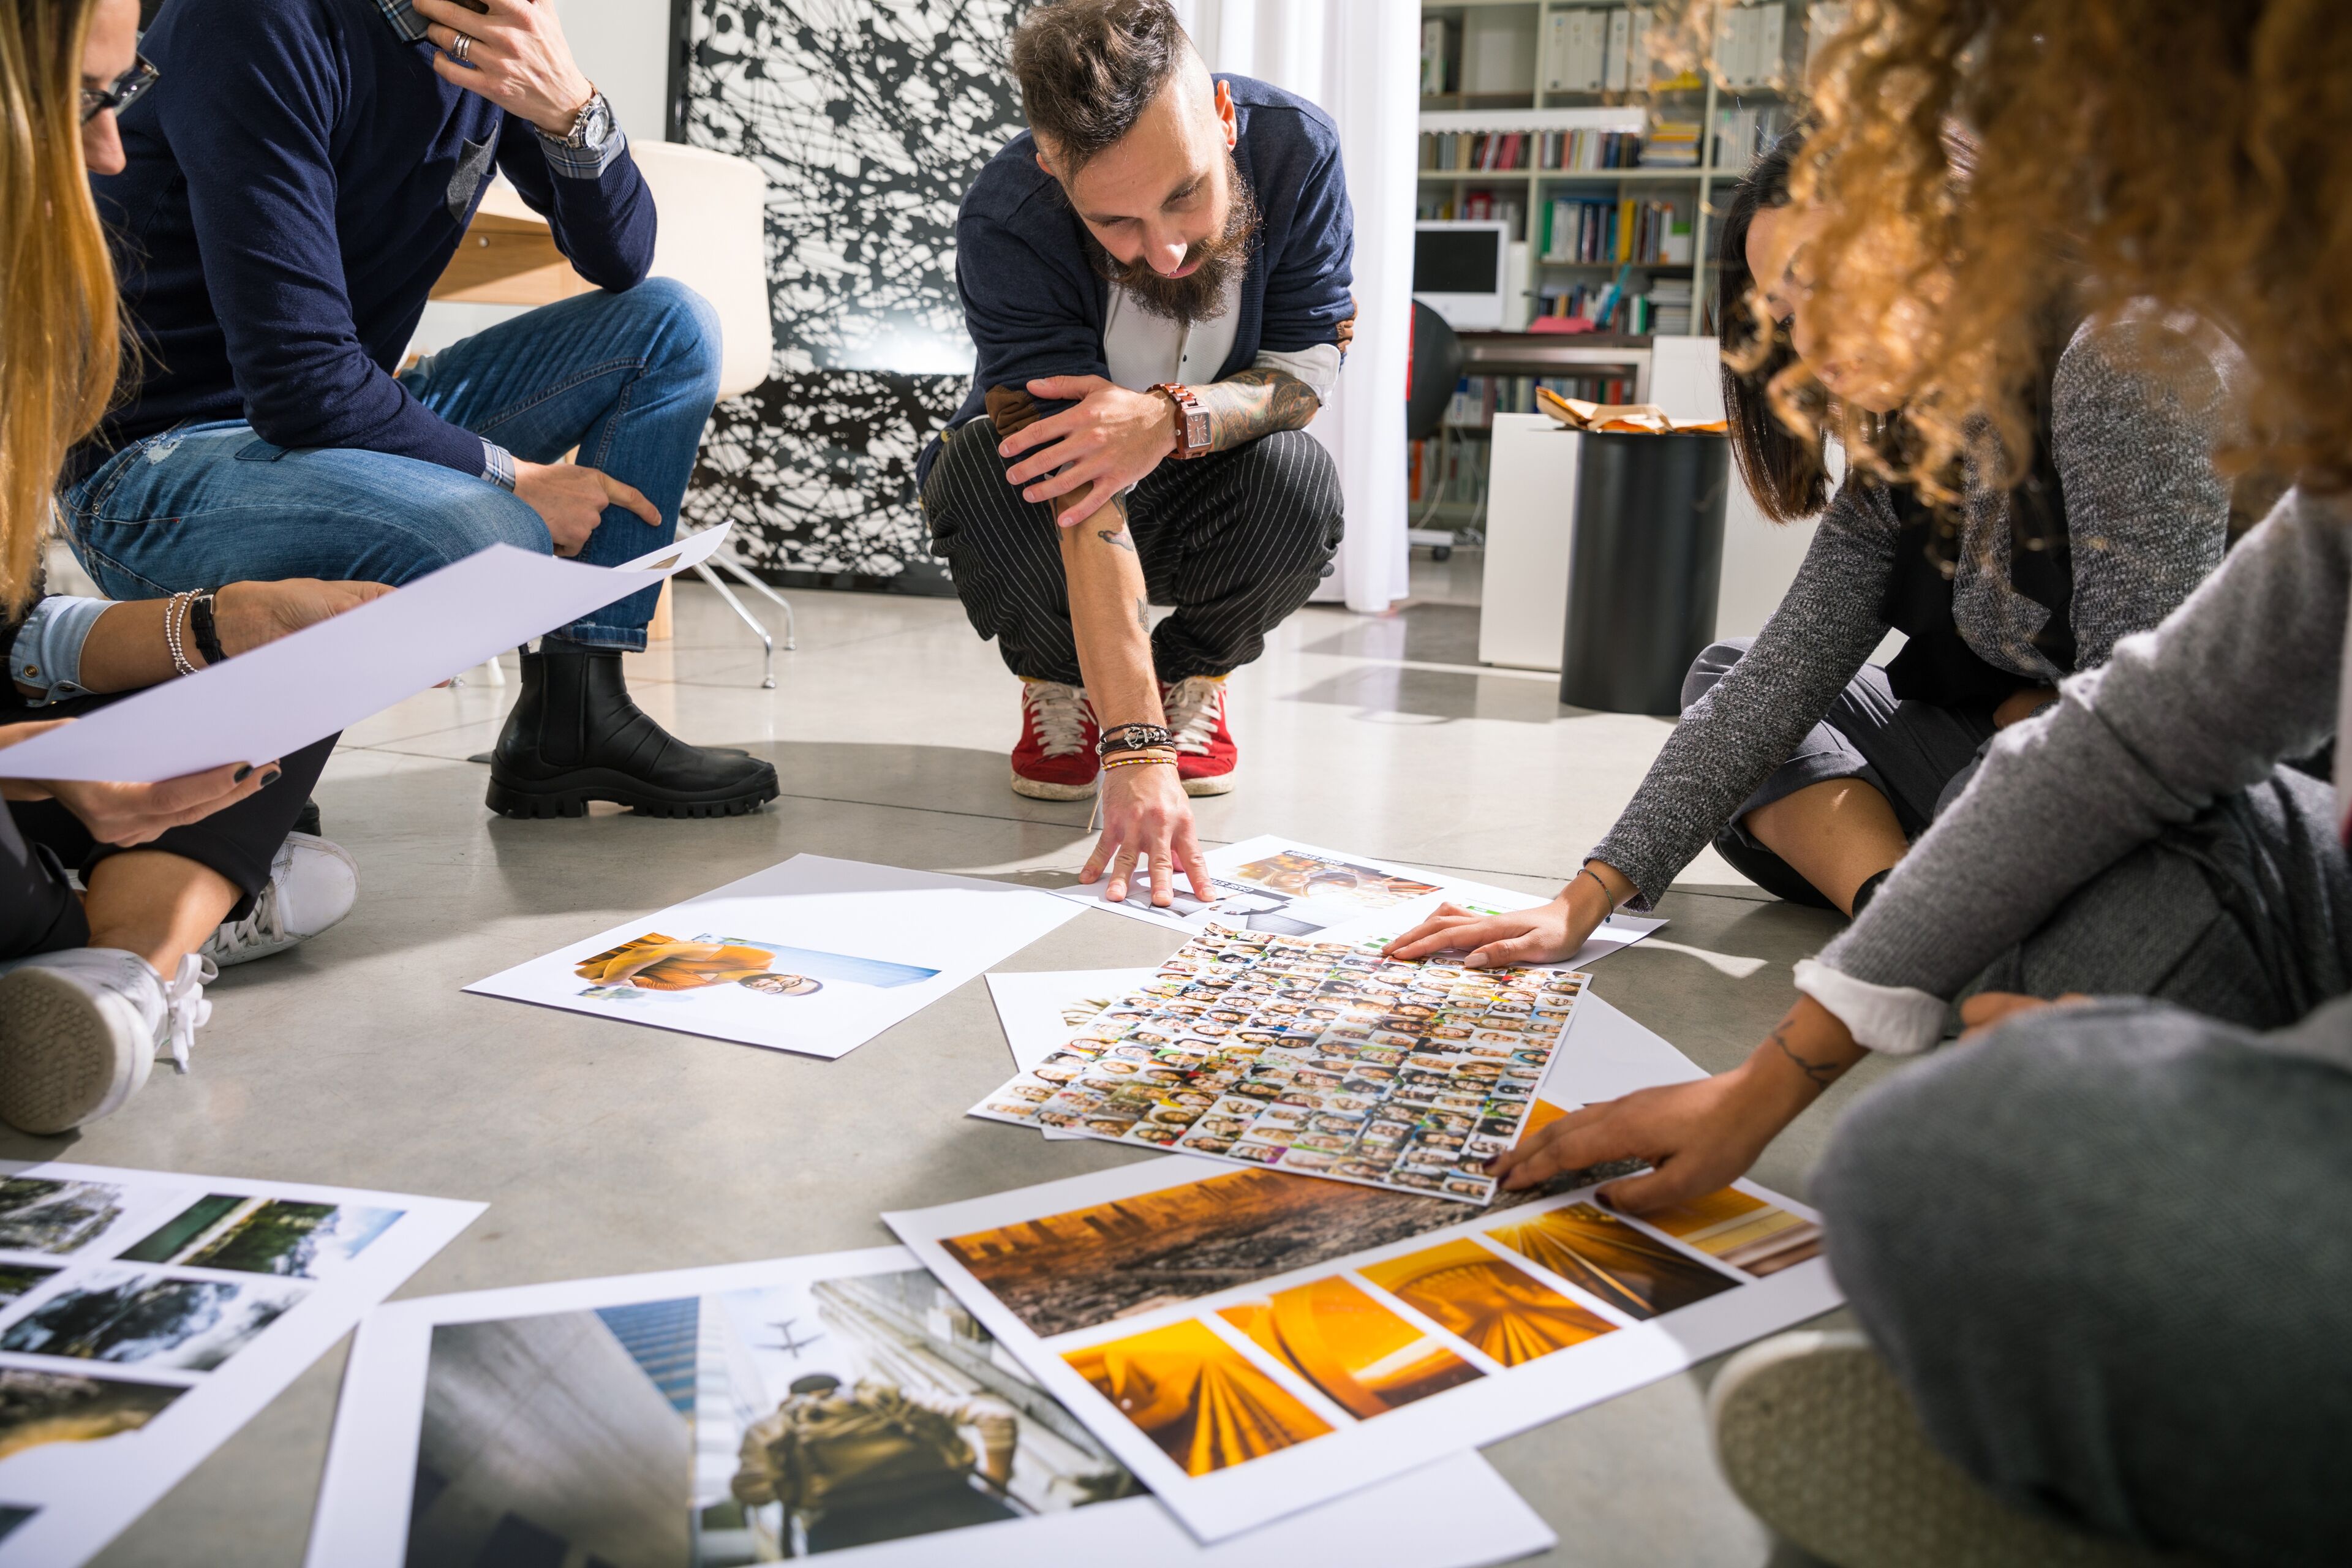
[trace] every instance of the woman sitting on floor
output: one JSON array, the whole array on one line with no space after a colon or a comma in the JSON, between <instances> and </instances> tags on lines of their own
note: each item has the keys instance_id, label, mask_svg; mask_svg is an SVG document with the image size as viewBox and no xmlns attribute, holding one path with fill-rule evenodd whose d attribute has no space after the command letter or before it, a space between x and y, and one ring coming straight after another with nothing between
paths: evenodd
<instances>
[{"instance_id":1,"label":"woman sitting on floor","mask_svg":"<svg viewBox=\"0 0 2352 1568\"><path fill-rule=\"evenodd\" d=\"M1683 687L1684 715L1632 801L1579 874L1548 906L1494 918L1445 910L1392 950L1407 959L1459 945L1493 963L1554 960L1573 953L1616 906L1646 910L1709 841L1739 870L1780 897L1855 913L1967 776L1987 741L2051 700L2063 676L2101 664L2119 638L2161 621L2222 559L2231 488L2214 470L2212 454L2234 429L2236 353L2219 334L2189 323L2143 319L2094 325L2068 308L2062 289L2047 307L2030 461L2014 487L1970 484L1957 509L1936 510L1913 487L1850 475L1832 500L1790 590L1756 638L1724 640L1701 652ZM1759 158L1734 191L1724 223L1717 312L1727 323L1752 321L1751 287L1766 315L1745 346L1761 365L1723 373L1727 411L1738 468L1762 511L1783 524L1822 511L1828 489L1822 440L1792 434L1768 404L1774 379L1816 379L1832 395L1873 411L1874 444L1892 454L1906 437L1901 416L1812 353L1790 269L1802 235L1788 200L1803 132L1793 131ZM1865 663L1891 628L1909 640L1885 668ZM1727 358L1746 358L1737 325L1726 334Z\"/></svg>"},{"instance_id":2,"label":"woman sitting on floor","mask_svg":"<svg viewBox=\"0 0 2352 1568\"><path fill-rule=\"evenodd\" d=\"M332 736L292 755L150 784L5 779L0 789L0 1119L25 1132L55 1134L116 1110L144 1082L159 1045L184 1062L214 965L272 952L342 918L357 891L350 858L322 838L290 832L334 742ZM119 363L116 289L87 176L123 166L114 112L153 79L137 58L138 0L0 0L0 646L14 680L1 683L0 747L15 744L131 691L269 641L387 591L374 584L234 583L211 595L120 604L40 595L40 556L60 461L105 410Z\"/></svg>"}]
</instances>

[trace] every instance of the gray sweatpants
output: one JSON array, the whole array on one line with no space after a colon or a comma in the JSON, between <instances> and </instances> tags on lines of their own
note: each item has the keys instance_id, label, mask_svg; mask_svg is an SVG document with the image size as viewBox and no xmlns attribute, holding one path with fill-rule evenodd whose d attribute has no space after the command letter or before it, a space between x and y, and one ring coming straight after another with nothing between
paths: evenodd
<instances>
[{"instance_id":1,"label":"gray sweatpants","mask_svg":"<svg viewBox=\"0 0 2352 1568\"><path fill-rule=\"evenodd\" d=\"M2352 1562L2352 998L2342 998L2290 1028L2263 1034L2152 1001L2111 1001L2035 1014L1892 1076L1849 1108L1813 1180L1833 1270L1869 1336L1897 1373L1937 1446L2016 1507L2056 1515L2104 1534L2249 1565Z\"/></svg>"}]
</instances>

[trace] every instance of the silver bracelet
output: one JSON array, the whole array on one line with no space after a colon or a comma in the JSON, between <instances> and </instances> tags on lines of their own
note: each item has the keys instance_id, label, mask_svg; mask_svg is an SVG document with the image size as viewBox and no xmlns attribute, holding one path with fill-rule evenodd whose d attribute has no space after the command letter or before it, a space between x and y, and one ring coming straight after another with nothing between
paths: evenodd
<instances>
[{"instance_id":1,"label":"silver bracelet","mask_svg":"<svg viewBox=\"0 0 2352 1568\"><path fill-rule=\"evenodd\" d=\"M185 655L180 625L187 605L191 604L200 591L184 591L173 595L167 604L164 626L164 635L168 651L178 674L190 677L199 671Z\"/></svg>"}]
</instances>

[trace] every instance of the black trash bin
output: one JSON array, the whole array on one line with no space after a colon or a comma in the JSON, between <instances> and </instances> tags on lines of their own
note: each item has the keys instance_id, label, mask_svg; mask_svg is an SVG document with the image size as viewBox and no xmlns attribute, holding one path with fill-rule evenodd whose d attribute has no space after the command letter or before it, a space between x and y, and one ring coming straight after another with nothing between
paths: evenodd
<instances>
[{"instance_id":1,"label":"black trash bin","mask_svg":"<svg viewBox=\"0 0 2352 1568\"><path fill-rule=\"evenodd\" d=\"M1728 442L1722 435L1583 434L1571 537L1570 581L1559 694L1561 703L1590 710L1667 716L1678 715L1681 685L1694 658L1714 639L1729 471Z\"/></svg>"}]
</instances>

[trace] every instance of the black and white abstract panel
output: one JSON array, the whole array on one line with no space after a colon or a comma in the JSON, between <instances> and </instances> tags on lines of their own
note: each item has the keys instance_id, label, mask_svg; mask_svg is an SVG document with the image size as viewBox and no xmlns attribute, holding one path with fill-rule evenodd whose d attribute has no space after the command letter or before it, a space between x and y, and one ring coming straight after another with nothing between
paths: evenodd
<instances>
[{"instance_id":1,"label":"black and white abstract panel","mask_svg":"<svg viewBox=\"0 0 2352 1568\"><path fill-rule=\"evenodd\" d=\"M734 521L749 562L785 571L939 582L915 493L914 458L963 398L972 361L953 284L953 225L961 196L980 168L1022 126L1017 93L1003 58L1010 31L1032 0L694 0L685 117L690 143L752 158L768 175L768 267L776 344L773 377L758 390L719 406L685 504L695 526Z\"/></svg>"}]
</instances>

